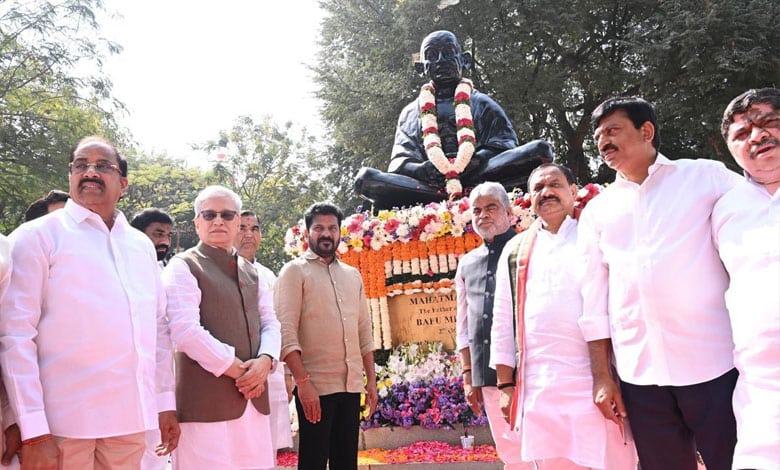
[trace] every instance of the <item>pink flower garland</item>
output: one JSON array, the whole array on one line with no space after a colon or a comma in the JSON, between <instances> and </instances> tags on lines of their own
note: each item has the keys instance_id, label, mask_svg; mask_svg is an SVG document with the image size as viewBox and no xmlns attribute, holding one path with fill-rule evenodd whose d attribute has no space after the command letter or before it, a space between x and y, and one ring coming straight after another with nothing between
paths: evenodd
<instances>
[{"instance_id":1,"label":"pink flower garland","mask_svg":"<svg viewBox=\"0 0 780 470\"><path fill-rule=\"evenodd\" d=\"M440 173L444 175L446 180L446 188L450 201L462 193L463 189L459 176L469 164L476 148L476 140L470 104L470 96L473 89L473 83L464 77L456 88L454 101L458 146L456 158L448 159L442 149L438 126L435 95L435 87L432 81L420 87L419 104L423 134L423 142L427 156Z\"/></svg>"}]
</instances>

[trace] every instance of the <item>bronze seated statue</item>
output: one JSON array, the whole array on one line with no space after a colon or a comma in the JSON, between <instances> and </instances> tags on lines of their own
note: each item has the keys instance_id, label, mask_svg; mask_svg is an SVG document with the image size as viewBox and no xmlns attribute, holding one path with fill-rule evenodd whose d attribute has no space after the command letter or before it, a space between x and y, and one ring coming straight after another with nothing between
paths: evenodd
<instances>
[{"instance_id":1,"label":"bronze seated statue","mask_svg":"<svg viewBox=\"0 0 780 470\"><path fill-rule=\"evenodd\" d=\"M518 146L518 140L510 121L501 107L488 96L474 89L470 81L462 77L462 72L472 66L469 52L463 52L454 35L447 31L438 31L428 35L421 44L421 63L416 64L417 70L432 80L422 87L419 98L406 106L399 117L391 159L387 173L371 168L363 167L356 177L355 188L360 196L373 204L377 210L436 202L464 195L474 186L484 181L497 181L508 190L525 186L529 174L536 166L553 160L552 146L547 141L537 140Z\"/></svg>"}]
</instances>

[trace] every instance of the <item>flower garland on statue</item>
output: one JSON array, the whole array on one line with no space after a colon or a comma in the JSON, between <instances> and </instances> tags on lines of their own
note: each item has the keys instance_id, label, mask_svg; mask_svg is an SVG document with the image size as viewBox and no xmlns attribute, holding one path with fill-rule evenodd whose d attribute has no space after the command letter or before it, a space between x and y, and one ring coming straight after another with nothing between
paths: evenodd
<instances>
[{"instance_id":1,"label":"flower garland on statue","mask_svg":"<svg viewBox=\"0 0 780 470\"><path fill-rule=\"evenodd\" d=\"M451 159L447 158L442 148L441 138L439 134L435 95L435 87L432 81L420 87L419 104L423 134L423 142L427 157L437 169L446 178L446 190L450 200L454 199L464 191L459 176L469 164L476 148L476 140L470 104L470 98L473 88L473 84L470 80L463 78L455 90L454 103L458 144L457 158Z\"/></svg>"}]
</instances>

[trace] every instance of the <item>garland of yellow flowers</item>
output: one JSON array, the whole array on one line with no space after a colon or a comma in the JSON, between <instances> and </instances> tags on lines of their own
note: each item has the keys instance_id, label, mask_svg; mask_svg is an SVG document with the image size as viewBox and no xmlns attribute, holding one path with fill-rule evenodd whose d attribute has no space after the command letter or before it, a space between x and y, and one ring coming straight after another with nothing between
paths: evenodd
<instances>
[{"instance_id":1,"label":"garland of yellow flowers","mask_svg":"<svg viewBox=\"0 0 780 470\"><path fill-rule=\"evenodd\" d=\"M419 98L419 107L423 132L423 142L427 156L440 173L444 175L446 180L446 188L449 199L454 199L462 193L463 189L459 176L469 164L476 148L476 141L470 103L470 98L473 88L473 84L470 80L463 78L455 89L454 103L458 144L457 158L448 159L443 150L439 133L436 109L435 88L433 82L426 83L421 88Z\"/></svg>"}]
</instances>

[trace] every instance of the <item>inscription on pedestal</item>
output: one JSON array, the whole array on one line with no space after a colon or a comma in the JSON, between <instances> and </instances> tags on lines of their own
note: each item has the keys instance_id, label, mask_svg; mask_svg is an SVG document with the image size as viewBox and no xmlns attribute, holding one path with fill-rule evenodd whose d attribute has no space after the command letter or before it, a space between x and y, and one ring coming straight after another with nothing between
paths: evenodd
<instances>
[{"instance_id":1,"label":"inscription on pedestal","mask_svg":"<svg viewBox=\"0 0 780 470\"><path fill-rule=\"evenodd\" d=\"M392 342L394 347L404 343L428 341L441 341L447 350L454 350L455 346L456 322L456 295L453 291L447 294L424 294L398 295L388 299L388 303Z\"/></svg>"}]
</instances>

